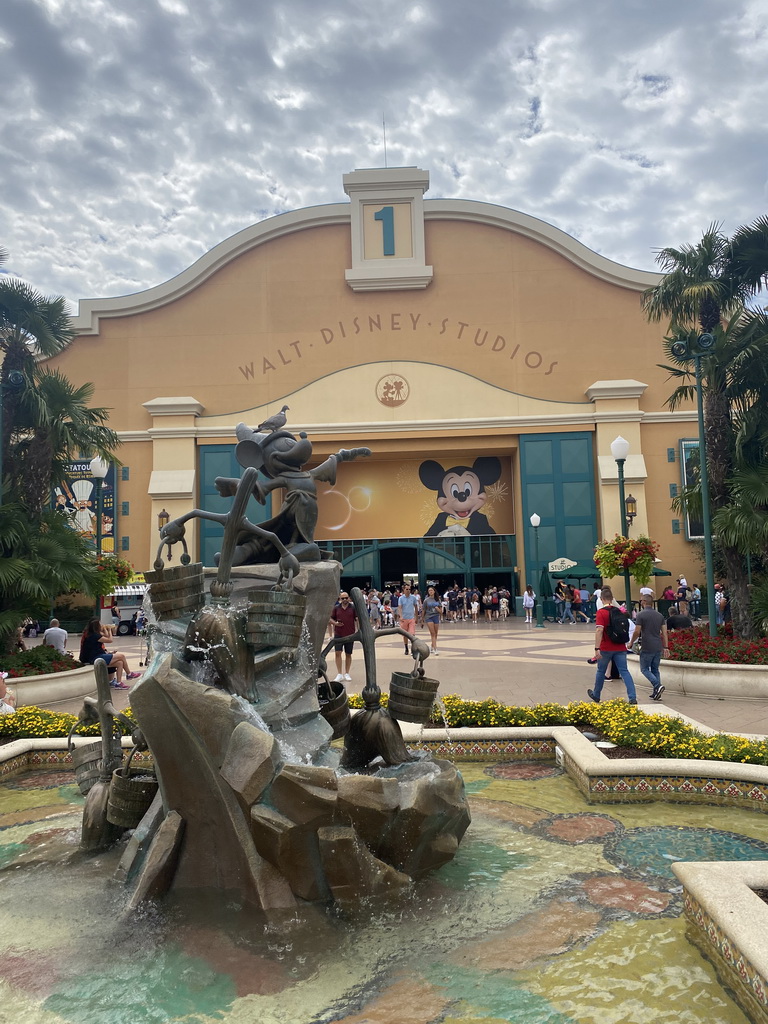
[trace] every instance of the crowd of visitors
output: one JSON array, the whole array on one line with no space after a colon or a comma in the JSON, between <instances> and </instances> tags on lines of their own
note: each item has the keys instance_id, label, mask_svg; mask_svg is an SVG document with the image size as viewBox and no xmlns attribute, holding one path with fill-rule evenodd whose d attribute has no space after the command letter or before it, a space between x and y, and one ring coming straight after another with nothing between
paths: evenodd
<instances>
[{"instance_id":1,"label":"crowd of visitors","mask_svg":"<svg viewBox=\"0 0 768 1024\"><path fill-rule=\"evenodd\" d=\"M481 612L488 622L505 620L510 612L511 593L505 587L489 586L483 589L476 587L461 587L455 582L441 595L434 585L427 585L426 596L422 597L418 583L407 581L400 586L388 586L381 591L371 587L362 591L369 620L375 630L396 626L415 636L417 626L425 626L429 632L431 653L437 656L440 625L469 621L478 623ZM334 607L329 624L330 636L340 641L356 632L358 628L356 613L347 592L343 591ZM334 682L351 681L351 662L354 640L337 645L335 653L337 672ZM403 636L404 653L410 653L409 640ZM342 665L342 653L346 660Z\"/></svg>"}]
</instances>

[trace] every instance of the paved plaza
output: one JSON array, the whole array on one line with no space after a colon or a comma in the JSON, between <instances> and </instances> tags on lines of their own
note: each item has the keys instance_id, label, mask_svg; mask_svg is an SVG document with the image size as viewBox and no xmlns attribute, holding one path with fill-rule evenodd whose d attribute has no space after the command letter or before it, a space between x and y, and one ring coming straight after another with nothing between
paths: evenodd
<instances>
[{"instance_id":1,"label":"paved plaza","mask_svg":"<svg viewBox=\"0 0 768 1024\"><path fill-rule=\"evenodd\" d=\"M565 703L586 699L586 690L594 683L594 669L585 662L594 653L594 626L590 624L561 625L548 622L543 630L526 624L522 618L510 617L505 621L444 623L440 628L437 657L429 657L427 674L440 680L442 694L455 693L467 699L493 698L508 705L531 705L543 702ZM637 687L639 704L652 712L664 706L712 729L737 733L768 734L768 703L755 700L696 698L665 692L661 704L649 701L650 686L639 672L639 659L630 655L628 663ZM386 691L392 671L410 671L412 660L404 655L402 638L396 636L381 636L376 643L379 686ZM112 648L127 653L131 670L140 670L143 646L139 637L118 637ZM360 692L364 684L362 651L356 643L352 660L350 692ZM621 680L605 684L604 699L626 696ZM122 708L128 703L128 691L114 691L116 705ZM59 710L78 711L80 701L58 706ZM79 638L71 637L68 648L76 657ZM335 666L332 654L329 659L329 676L335 676ZM424 640L428 639L425 626L416 631Z\"/></svg>"}]
</instances>

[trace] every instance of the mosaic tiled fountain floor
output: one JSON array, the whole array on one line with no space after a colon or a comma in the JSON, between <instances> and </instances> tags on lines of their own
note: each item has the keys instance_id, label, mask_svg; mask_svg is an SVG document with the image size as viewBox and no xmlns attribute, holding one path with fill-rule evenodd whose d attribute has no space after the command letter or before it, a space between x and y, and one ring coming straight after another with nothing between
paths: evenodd
<instances>
[{"instance_id":1,"label":"mosaic tiled fountain floor","mask_svg":"<svg viewBox=\"0 0 768 1024\"><path fill-rule=\"evenodd\" d=\"M307 1024L330 1021L346 1024L495 1024L506 1020L522 1024L745 1024L746 1018L720 987L710 966L686 940L680 892L669 865L679 859L751 859L768 857L768 817L739 810L672 804L587 806L569 779L549 765L463 765L475 819L455 860L395 907L365 908L359 920L339 920L313 908L284 930L272 929L237 906L215 898L195 908L172 906L127 922L120 919L124 891L108 882L120 850L84 860L76 853L82 801L69 775L54 772L14 778L0 788L0 952L0 1022L19 1024L213 1024Z\"/></svg>"}]
</instances>

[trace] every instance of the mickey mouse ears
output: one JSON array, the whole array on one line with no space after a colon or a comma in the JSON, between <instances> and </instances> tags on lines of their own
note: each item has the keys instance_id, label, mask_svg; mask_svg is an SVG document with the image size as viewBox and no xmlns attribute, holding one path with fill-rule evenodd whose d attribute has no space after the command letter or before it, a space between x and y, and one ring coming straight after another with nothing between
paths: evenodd
<instances>
[{"instance_id":1,"label":"mickey mouse ears","mask_svg":"<svg viewBox=\"0 0 768 1024\"><path fill-rule=\"evenodd\" d=\"M235 449L236 460L241 467L259 469L263 466L264 458L262 447L255 439L245 439L238 442Z\"/></svg>"}]
</instances>

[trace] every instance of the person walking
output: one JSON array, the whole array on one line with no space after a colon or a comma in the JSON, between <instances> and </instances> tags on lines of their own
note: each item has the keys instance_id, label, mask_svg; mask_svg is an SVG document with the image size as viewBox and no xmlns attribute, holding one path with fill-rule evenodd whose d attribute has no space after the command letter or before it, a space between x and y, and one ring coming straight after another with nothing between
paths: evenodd
<instances>
[{"instance_id":1,"label":"person walking","mask_svg":"<svg viewBox=\"0 0 768 1024\"><path fill-rule=\"evenodd\" d=\"M612 590L607 586L603 586L601 596L603 606L597 611L595 637L595 652L598 657L594 688L587 690L588 695L595 703L600 701L607 668L612 662L616 667L625 685L628 703L633 705L637 704L635 687L633 679L627 668L627 650L626 645L629 638L628 616L620 611L618 604L614 600ZM619 626L623 627L623 640L617 631Z\"/></svg>"},{"instance_id":2,"label":"person walking","mask_svg":"<svg viewBox=\"0 0 768 1024\"><path fill-rule=\"evenodd\" d=\"M665 689L661 682L660 671L660 659L669 655L667 624L662 614L653 608L653 596L644 595L641 602L642 607L637 616L633 638L633 644L640 643L640 671L651 684L652 688L651 699L658 701Z\"/></svg>"},{"instance_id":3,"label":"person walking","mask_svg":"<svg viewBox=\"0 0 768 1024\"><path fill-rule=\"evenodd\" d=\"M555 613L557 621L562 623L565 611L566 589L564 582L559 581L556 586L554 594L555 604Z\"/></svg>"},{"instance_id":4,"label":"person walking","mask_svg":"<svg viewBox=\"0 0 768 1024\"><path fill-rule=\"evenodd\" d=\"M576 620L580 619L584 622L589 623L590 619L584 610L582 600L580 589L575 586L572 589L572 603L571 605L573 614Z\"/></svg>"},{"instance_id":5,"label":"person walking","mask_svg":"<svg viewBox=\"0 0 768 1024\"><path fill-rule=\"evenodd\" d=\"M715 592L716 621L717 625L723 625L725 620L724 614L725 610L726 596L724 588L722 584L715 584L714 588Z\"/></svg>"},{"instance_id":6,"label":"person walking","mask_svg":"<svg viewBox=\"0 0 768 1024\"><path fill-rule=\"evenodd\" d=\"M416 630L417 604L417 599L411 592L411 585L407 582L403 588L403 592L399 599L396 611L397 618L399 626L414 637ZM407 638L403 637L405 653L409 655L410 651Z\"/></svg>"},{"instance_id":7,"label":"person walking","mask_svg":"<svg viewBox=\"0 0 768 1024\"><path fill-rule=\"evenodd\" d=\"M436 597L435 588L431 586L427 588L427 595L422 604L422 624L426 623L430 638L431 650L431 654L438 655L437 644L441 613L441 601Z\"/></svg>"},{"instance_id":8,"label":"person walking","mask_svg":"<svg viewBox=\"0 0 768 1024\"><path fill-rule=\"evenodd\" d=\"M66 653L66 644L68 639L68 635L67 631L60 627L60 621L56 618L50 619L50 625L43 635L43 644L52 647L63 654Z\"/></svg>"},{"instance_id":9,"label":"person walking","mask_svg":"<svg viewBox=\"0 0 768 1024\"><path fill-rule=\"evenodd\" d=\"M576 621L572 612L572 601L573 593L571 587L565 583L561 592L562 596L563 608L562 616L560 619L560 624L564 624L566 619L575 624Z\"/></svg>"},{"instance_id":10,"label":"person walking","mask_svg":"<svg viewBox=\"0 0 768 1024\"><path fill-rule=\"evenodd\" d=\"M349 598L349 593L341 592L338 601L333 610L330 623L334 630L334 638L345 642L336 645L335 656L337 672L334 682L351 681L350 671L354 641L343 639L357 632L358 624L356 611ZM342 674L342 652L344 656L344 671Z\"/></svg>"},{"instance_id":11,"label":"person walking","mask_svg":"<svg viewBox=\"0 0 768 1024\"><path fill-rule=\"evenodd\" d=\"M522 602L526 617L526 624L532 624L532 617L536 599L536 595L531 585L528 584L524 593Z\"/></svg>"},{"instance_id":12,"label":"person walking","mask_svg":"<svg viewBox=\"0 0 768 1024\"><path fill-rule=\"evenodd\" d=\"M370 621L373 629L378 629L380 625L381 611L381 602L377 592L374 588L370 592L368 598L368 608Z\"/></svg>"}]
</instances>

